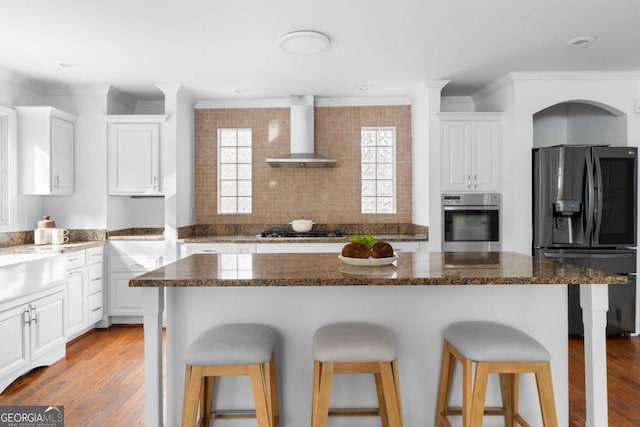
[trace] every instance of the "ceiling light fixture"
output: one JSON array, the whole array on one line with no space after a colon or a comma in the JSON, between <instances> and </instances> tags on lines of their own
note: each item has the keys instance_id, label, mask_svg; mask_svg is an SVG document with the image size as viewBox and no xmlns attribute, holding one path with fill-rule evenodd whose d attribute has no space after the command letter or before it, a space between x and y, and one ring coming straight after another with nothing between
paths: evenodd
<instances>
[{"instance_id":1,"label":"ceiling light fixture","mask_svg":"<svg viewBox=\"0 0 640 427\"><path fill-rule=\"evenodd\" d=\"M331 41L329 37L325 34L317 31L302 30L288 33L280 37L279 42L279 46L286 52L295 54L308 55L317 54L322 52L329 48Z\"/></svg>"},{"instance_id":2,"label":"ceiling light fixture","mask_svg":"<svg viewBox=\"0 0 640 427\"><path fill-rule=\"evenodd\" d=\"M242 94L250 92L250 89L248 88L238 88L234 91L238 94Z\"/></svg>"},{"instance_id":3,"label":"ceiling light fixture","mask_svg":"<svg viewBox=\"0 0 640 427\"><path fill-rule=\"evenodd\" d=\"M373 89L373 87L372 85L368 85L364 84L366 85L361 85L357 86L357 89L360 91L369 91L369 90Z\"/></svg>"},{"instance_id":4,"label":"ceiling light fixture","mask_svg":"<svg viewBox=\"0 0 640 427\"><path fill-rule=\"evenodd\" d=\"M566 42L566 45L572 47L580 47L588 45L592 43L596 40L596 37L588 35L587 36L583 36L575 37L571 39Z\"/></svg>"}]
</instances>

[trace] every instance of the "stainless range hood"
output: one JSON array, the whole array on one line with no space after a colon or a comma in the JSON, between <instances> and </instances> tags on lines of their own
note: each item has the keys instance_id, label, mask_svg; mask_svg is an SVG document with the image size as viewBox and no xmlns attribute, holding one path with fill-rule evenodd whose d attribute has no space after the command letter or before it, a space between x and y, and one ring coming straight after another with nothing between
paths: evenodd
<instances>
[{"instance_id":1,"label":"stainless range hood","mask_svg":"<svg viewBox=\"0 0 640 427\"><path fill-rule=\"evenodd\" d=\"M280 155L266 159L266 162L272 167L277 168L334 167L338 161L315 154L314 149L314 95L291 96L290 118L291 152L287 154Z\"/></svg>"}]
</instances>

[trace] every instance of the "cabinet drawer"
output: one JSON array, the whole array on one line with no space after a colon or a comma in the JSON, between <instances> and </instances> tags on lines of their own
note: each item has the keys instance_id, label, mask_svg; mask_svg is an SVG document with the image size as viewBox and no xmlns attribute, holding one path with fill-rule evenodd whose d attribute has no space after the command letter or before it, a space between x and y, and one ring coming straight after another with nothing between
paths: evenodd
<instances>
[{"instance_id":1,"label":"cabinet drawer","mask_svg":"<svg viewBox=\"0 0 640 427\"><path fill-rule=\"evenodd\" d=\"M85 266L85 251L83 250L81 251L75 251L65 255L65 270L68 270Z\"/></svg>"},{"instance_id":2,"label":"cabinet drawer","mask_svg":"<svg viewBox=\"0 0 640 427\"><path fill-rule=\"evenodd\" d=\"M110 270L152 270L162 266L162 256L136 255L134 256L120 256L110 257Z\"/></svg>"},{"instance_id":3,"label":"cabinet drawer","mask_svg":"<svg viewBox=\"0 0 640 427\"><path fill-rule=\"evenodd\" d=\"M103 293L99 292L89 296L87 299L88 323L94 323L102 319L104 310L103 305Z\"/></svg>"},{"instance_id":4,"label":"cabinet drawer","mask_svg":"<svg viewBox=\"0 0 640 427\"><path fill-rule=\"evenodd\" d=\"M103 264L95 264L88 267L88 291L87 295L91 295L99 291L103 291L103 274Z\"/></svg>"},{"instance_id":5,"label":"cabinet drawer","mask_svg":"<svg viewBox=\"0 0 640 427\"><path fill-rule=\"evenodd\" d=\"M104 247L102 246L98 246L100 247L95 247L86 249L86 264L89 265L102 262L103 261Z\"/></svg>"}]
</instances>

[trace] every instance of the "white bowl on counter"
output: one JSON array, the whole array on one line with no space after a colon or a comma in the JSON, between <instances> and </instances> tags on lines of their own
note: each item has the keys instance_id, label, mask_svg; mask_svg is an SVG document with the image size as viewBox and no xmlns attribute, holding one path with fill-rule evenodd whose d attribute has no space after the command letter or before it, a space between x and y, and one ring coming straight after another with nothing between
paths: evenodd
<instances>
[{"instance_id":1,"label":"white bowl on counter","mask_svg":"<svg viewBox=\"0 0 640 427\"><path fill-rule=\"evenodd\" d=\"M298 220L293 220L293 221L289 223L292 227L295 232L306 232L311 231L312 228L315 223L313 221L309 220L300 219Z\"/></svg>"}]
</instances>

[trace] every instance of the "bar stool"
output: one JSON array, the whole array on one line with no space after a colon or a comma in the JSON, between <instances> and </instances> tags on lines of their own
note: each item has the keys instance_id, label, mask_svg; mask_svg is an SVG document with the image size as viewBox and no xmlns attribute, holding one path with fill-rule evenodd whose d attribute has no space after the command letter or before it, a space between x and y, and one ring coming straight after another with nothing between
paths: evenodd
<instances>
[{"instance_id":1,"label":"bar stool","mask_svg":"<svg viewBox=\"0 0 640 427\"><path fill-rule=\"evenodd\" d=\"M249 324L233 324L215 327L205 331L189 346L186 357L186 364L182 421L182 427L208 426L211 421L217 419L256 418L259 427L279 427L279 414L274 351L275 341L275 333L265 326ZM255 406L255 410L222 410L214 411L213 404L215 377L246 375L250 376ZM197 420L198 409L200 416Z\"/></svg>"},{"instance_id":2,"label":"bar stool","mask_svg":"<svg viewBox=\"0 0 640 427\"><path fill-rule=\"evenodd\" d=\"M397 353L393 335L389 330L373 324L358 322L347 322L330 324L320 328L314 333L312 350L314 359L312 402L312 427L325 427L329 416L379 416L384 427L402 427L402 414ZM365 373L374 374L379 407L375 408L329 408L333 374L362 374Z\"/></svg>"},{"instance_id":3,"label":"bar stool","mask_svg":"<svg viewBox=\"0 0 640 427\"><path fill-rule=\"evenodd\" d=\"M551 356L545 347L533 338L514 328L499 323L472 321L452 324L445 328L442 333L444 340L435 426L450 426L448 415L462 415L464 427L481 427L484 415L495 415L504 416L506 426L512 427L516 425L529 426L518 412L519 373L535 373L543 423L544 427L557 427L557 420L550 364ZM485 409L485 399L488 373L499 373L503 407ZM449 407L449 400L456 359L462 364L463 398L462 408ZM472 382L472 366L475 362L475 376Z\"/></svg>"}]
</instances>

